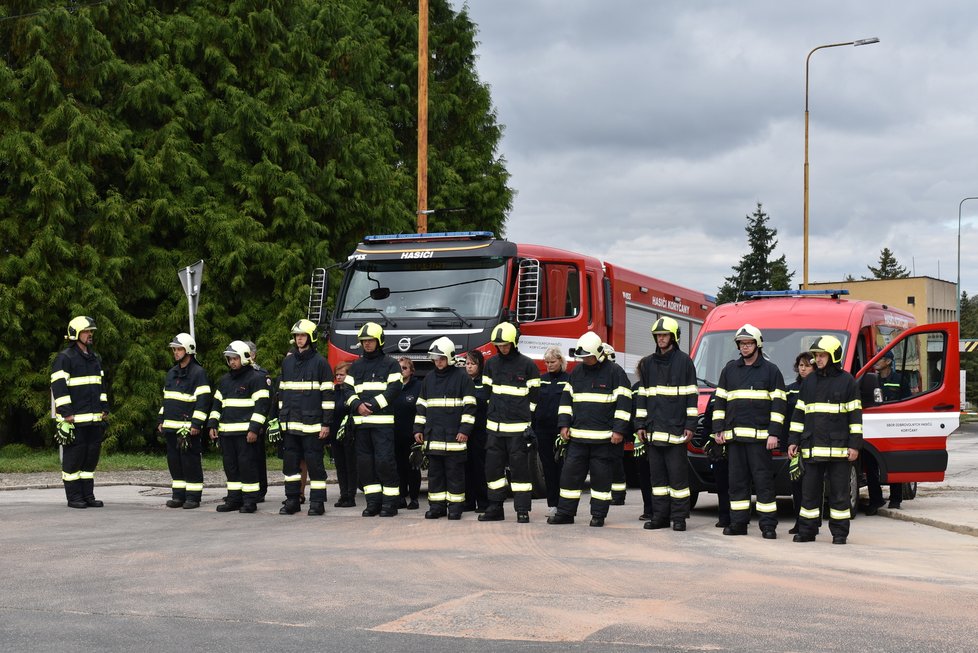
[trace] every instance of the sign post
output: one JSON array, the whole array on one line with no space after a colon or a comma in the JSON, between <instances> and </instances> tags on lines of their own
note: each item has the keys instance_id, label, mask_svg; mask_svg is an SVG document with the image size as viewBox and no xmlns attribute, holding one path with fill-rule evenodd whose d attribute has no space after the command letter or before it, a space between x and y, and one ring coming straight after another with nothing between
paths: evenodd
<instances>
[{"instance_id":1,"label":"sign post","mask_svg":"<svg viewBox=\"0 0 978 653\"><path fill-rule=\"evenodd\" d=\"M188 300L189 322L189 332L192 338L196 338L195 333L194 317L198 308L204 265L204 260L199 261L178 271L178 277Z\"/></svg>"}]
</instances>

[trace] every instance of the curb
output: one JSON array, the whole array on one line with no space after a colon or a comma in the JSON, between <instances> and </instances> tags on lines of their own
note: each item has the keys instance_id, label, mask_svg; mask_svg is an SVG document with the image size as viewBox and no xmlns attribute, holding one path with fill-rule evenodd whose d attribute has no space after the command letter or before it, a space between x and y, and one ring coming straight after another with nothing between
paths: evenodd
<instances>
[{"instance_id":1,"label":"curb","mask_svg":"<svg viewBox=\"0 0 978 653\"><path fill-rule=\"evenodd\" d=\"M891 509L880 508L878 514L892 519L919 524L974 537L978 537L978 527L955 524L926 517L912 515L904 512Z\"/></svg>"}]
</instances>

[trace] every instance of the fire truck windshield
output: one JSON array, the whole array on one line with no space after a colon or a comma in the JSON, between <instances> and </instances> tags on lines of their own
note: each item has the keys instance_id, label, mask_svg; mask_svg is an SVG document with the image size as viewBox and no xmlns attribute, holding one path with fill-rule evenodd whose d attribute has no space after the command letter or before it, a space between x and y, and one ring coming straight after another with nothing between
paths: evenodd
<instances>
[{"instance_id":1,"label":"fire truck windshield","mask_svg":"<svg viewBox=\"0 0 978 653\"><path fill-rule=\"evenodd\" d=\"M467 318L494 318L500 316L506 268L504 258L494 257L482 259L359 260L348 270L342 302L336 317L354 317L369 309L379 312L390 319L409 318L445 319L453 314Z\"/></svg>"},{"instance_id":2,"label":"fire truck windshield","mask_svg":"<svg viewBox=\"0 0 978 653\"><path fill-rule=\"evenodd\" d=\"M822 335L831 334L838 338L845 348L848 343L848 334L842 331L777 329L762 329L763 337L763 352L766 357L777 365L781 371L786 384L790 384L796 380L796 374L793 367L796 356L805 351ZM694 363L699 383L708 387L715 387L719 380L720 374L727 362L740 356L734 342L734 331L721 331L705 334L698 344L694 359Z\"/></svg>"}]
</instances>

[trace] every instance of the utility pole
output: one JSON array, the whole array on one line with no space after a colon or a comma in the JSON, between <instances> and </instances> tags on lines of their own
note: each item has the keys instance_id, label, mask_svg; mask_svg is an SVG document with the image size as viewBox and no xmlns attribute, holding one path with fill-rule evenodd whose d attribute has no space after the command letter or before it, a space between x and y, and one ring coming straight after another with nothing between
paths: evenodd
<instances>
[{"instance_id":1,"label":"utility pole","mask_svg":"<svg viewBox=\"0 0 978 653\"><path fill-rule=\"evenodd\" d=\"M419 0L418 47L418 129L417 140L418 144L417 163L417 230L420 235L428 232L427 222L428 210L427 203L428 97L428 0Z\"/></svg>"}]
</instances>

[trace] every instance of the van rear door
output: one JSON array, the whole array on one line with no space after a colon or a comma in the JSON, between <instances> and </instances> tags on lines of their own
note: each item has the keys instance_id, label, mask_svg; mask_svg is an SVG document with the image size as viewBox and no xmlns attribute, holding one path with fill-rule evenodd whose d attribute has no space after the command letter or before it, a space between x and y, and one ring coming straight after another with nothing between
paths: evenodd
<instances>
[{"instance_id":1,"label":"van rear door","mask_svg":"<svg viewBox=\"0 0 978 653\"><path fill-rule=\"evenodd\" d=\"M883 483L943 481L947 465L947 437L958 428L960 419L958 325L955 321L914 327L903 332L872 357L856 375L857 379L869 372L877 372L880 376L881 392L876 395L881 401L877 405L863 408L863 422L866 454L877 456Z\"/></svg>"}]
</instances>

